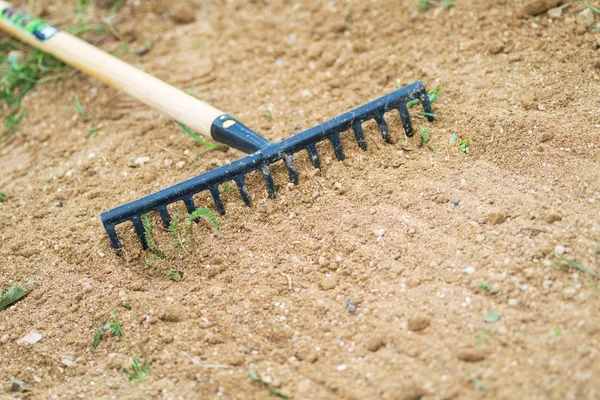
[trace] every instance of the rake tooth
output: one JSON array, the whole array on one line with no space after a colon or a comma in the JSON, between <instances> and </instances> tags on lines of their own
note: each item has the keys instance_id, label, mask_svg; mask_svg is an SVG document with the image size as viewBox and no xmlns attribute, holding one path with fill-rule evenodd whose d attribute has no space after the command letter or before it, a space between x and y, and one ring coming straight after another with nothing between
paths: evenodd
<instances>
[{"instance_id":1,"label":"rake tooth","mask_svg":"<svg viewBox=\"0 0 600 400\"><path fill-rule=\"evenodd\" d=\"M307 150L309 154L311 162L315 168L320 169L321 165L318 151L315 143L307 146Z\"/></svg>"},{"instance_id":2,"label":"rake tooth","mask_svg":"<svg viewBox=\"0 0 600 400\"><path fill-rule=\"evenodd\" d=\"M113 248L117 249L121 249L121 244L116 233L116 231L114 225L110 226L105 226L105 229L108 235L111 244Z\"/></svg>"},{"instance_id":3,"label":"rake tooth","mask_svg":"<svg viewBox=\"0 0 600 400\"><path fill-rule=\"evenodd\" d=\"M167 210L166 206L161 206L157 208L160 215L164 226L167 230L171 223L171 219L170 215Z\"/></svg>"},{"instance_id":4,"label":"rake tooth","mask_svg":"<svg viewBox=\"0 0 600 400\"><path fill-rule=\"evenodd\" d=\"M424 86L423 86L421 90L419 92L419 98L424 109L424 112L426 117L429 122L432 122L434 119L434 114L430 99L428 94Z\"/></svg>"},{"instance_id":5,"label":"rake tooth","mask_svg":"<svg viewBox=\"0 0 600 400\"><path fill-rule=\"evenodd\" d=\"M225 215L226 211L220 195L220 193L217 185L209 186L209 190L211 194L216 207L220 215Z\"/></svg>"},{"instance_id":6,"label":"rake tooth","mask_svg":"<svg viewBox=\"0 0 600 400\"><path fill-rule=\"evenodd\" d=\"M239 175L234 178L234 179L238 187L241 196L246 206L250 207L251 205L251 198L248 191L245 181L245 179L244 175Z\"/></svg>"},{"instance_id":7,"label":"rake tooth","mask_svg":"<svg viewBox=\"0 0 600 400\"><path fill-rule=\"evenodd\" d=\"M260 168L264 178L267 187L269 198L274 199L276 196L276 191L274 181L271 172L271 170L268 164L263 164Z\"/></svg>"},{"instance_id":8,"label":"rake tooth","mask_svg":"<svg viewBox=\"0 0 600 400\"><path fill-rule=\"evenodd\" d=\"M374 117L376 121L378 126L381 133L382 138L388 143L390 143L390 139L388 127L383 115L384 114L379 114Z\"/></svg>"},{"instance_id":9,"label":"rake tooth","mask_svg":"<svg viewBox=\"0 0 600 400\"><path fill-rule=\"evenodd\" d=\"M358 144L361 149L365 151L367 150L367 144L362 127L362 122L357 120L352 123L352 127Z\"/></svg>"},{"instance_id":10,"label":"rake tooth","mask_svg":"<svg viewBox=\"0 0 600 400\"><path fill-rule=\"evenodd\" d=\"M134 227L134 229L145 251L148 247L148 245L146 240L144 228L141 220L139 216L136 216L132 218L132 222Z\"/></svg>"},{"instance_id":11,"label":"rake tooth","mask_svg":"<svg viewBox=\"0 0 600 400\"><path fill-rule=\"evenodd\" d=\"M329 139L332 145L336 157L339 161L343 161L344 159L344 154L342 145L339 134L335 133L331 135L330 134Z\"/></svg>"},{"instance_id":12,"label":"rake tooth","mask_svg":"<svg viewBox=\"0 0 600 400\"><path fill-rule=\"evenodd\" d=\"M184 196L183 201L186 207L188 213L190 214L197 210L193 199L190 195L189 197L185 197ZM197 222L200 220L198 219L196 220L199 220L195 222Z\"/></svg>"},{"instance_id":13,"label":"rake tooth","mask_svg":"<svg viewBox=\"0 0 600 400\"><path fill-rule=\"evenodd\" d=\"M296 165L293 158L293 155L286 153L283 154L283 159L285 163L288 170L288 173L290 181L294 184L298 184L298 173Z\"/></svg>"},{"instance_id":14,"label":"rake tooth","mask_svg":"<svg viewBox=\"0 0 600 400\"><path fill-rule=\"evenodd\" d=\"M400 104L398 108L400 115L402 123L406 136L412 136L413 130L408 109L406 104Z\"/></svg>"}]
</instances>

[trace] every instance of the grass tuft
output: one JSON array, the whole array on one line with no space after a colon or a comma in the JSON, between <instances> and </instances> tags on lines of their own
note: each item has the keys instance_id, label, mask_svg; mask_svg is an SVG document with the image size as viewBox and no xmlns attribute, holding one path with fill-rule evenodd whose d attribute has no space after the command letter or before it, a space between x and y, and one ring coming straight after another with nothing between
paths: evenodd
<instances>
[{"instance_id":1,"label":"grass tuft","mask_svg":"<svg viewBox=\"0 0 600 400\"><path fill-rule=\"evenodd\" d=\"M4 290L0 289L0 311L4 310L11 305L14 304L25 297L31 292L31 288L25 286L21 286L15 283L11 288ZM28 282L30 286L34 284L33 280Z\"/></svg>"},{"instance_id":2,"label":"grass tuft","mask_svg":"<svg viewBox=\"0 0 600 400\"><path fill-rule=\"evenodd\" d=\"M0 193L0 203L5 202L7 197L7 195L5 193L1 192Z\"/></svg>"},{"instance_id":3,"label":"grass tuft","mask_svg":"<svg viewBox=\"0 0 600 400\"><path fill-rule=\"evenodd\" d=\"M249 364L248 369L250 377L253 381L258 382L266 386L269 392L268 395L271 396L275 396L284 399L289 399L288 395L282 393L274 388L271 383L264 381L254 370L251 364Z\"/></svg>"}]
</instances>

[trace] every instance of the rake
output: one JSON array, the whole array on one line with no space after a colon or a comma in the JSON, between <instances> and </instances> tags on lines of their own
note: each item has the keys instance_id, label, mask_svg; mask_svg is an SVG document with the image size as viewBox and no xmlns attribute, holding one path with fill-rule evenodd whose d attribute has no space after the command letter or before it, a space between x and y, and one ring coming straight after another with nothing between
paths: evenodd
<instances>
[{"instance_id":1,"label":"rake","mask_svg":"<svg viewBox=\"0 0 600 400\"><path fill-rule=\"evenodd\" d=\"M276 190L270 164L283 160L291 183L298 184L298 172L293 156L300 151L306 151L314 168L322 167L316 144L322 141L329 141L338 160L343 160L345 156L339 133L352 130L359 148L366 151L367 144L361 124L373 119L377 124L384 141L390 142L389 130L384 115L389 111L398 110L405 134L412 137L412 126L407 103L416 100L422 104L426 118L433 122L433 112L428 94L422 82L417 81L316 126L277 143L271 142L249 128L233 117L143 72L76 37L61 31L38 19L32 18L11 8L8 3L0 1L0 28L27 43L51 54L71 65L130 95L206 136L210 135L214 140L246 153L245 157L149 195L102 213L100 217L112 246L119 250L121 246L115 227L128 221L132 223L136 234L144 249L148 248L141 216L154 211L158 212L166 229L171 225L171 217L166 206L182 201L190 214L197 209L192 196L206 191L210 194L219 213L224 216L226 210L219 191L219 185L232 181L236 184L241 198L247 206L251 206L251 198L245 180L245 175L258 170L264 178L269 198L275 198Z\"/></svg>"}]
</instances>

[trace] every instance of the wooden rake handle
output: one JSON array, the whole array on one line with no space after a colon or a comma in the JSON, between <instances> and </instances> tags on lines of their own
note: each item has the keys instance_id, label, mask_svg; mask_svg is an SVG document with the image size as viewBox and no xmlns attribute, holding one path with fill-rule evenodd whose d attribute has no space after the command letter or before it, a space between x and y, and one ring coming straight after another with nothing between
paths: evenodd
<instances>
[{"instance_id":1,"label":"wooden rake handle","mask_svg":"<svg viewBox=\"0 0 600 400\"><path fill-rule=\"evenodd\" d=\"M11 4L0 0L0 29L20 40L47 53L119 90L125 92L138 100L180 122L194 130L207 136L211 136L211 125L216 118L225 113L148 74L109 54L70 34L59 30L38 19L30 17L11 8Z\"/></svg>"}]
</instances>

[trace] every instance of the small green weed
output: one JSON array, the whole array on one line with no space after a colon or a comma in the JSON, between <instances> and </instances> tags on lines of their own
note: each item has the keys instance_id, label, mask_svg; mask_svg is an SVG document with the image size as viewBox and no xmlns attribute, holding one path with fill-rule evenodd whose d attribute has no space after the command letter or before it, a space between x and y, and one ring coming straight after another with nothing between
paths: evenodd
<instances>
[{"instance_id":1,"label":"small green weed","mask_svg":"<svg viewBox=\"0 0 600 400\"><path fill-rule=\"evenodd\" d=\"M435 6L440 6L446 10L450 9L453 5L453 0L441 1L441 2L433 0L418 0L418 7L420 11L425 11Z\"/></svg>"},{"instance_id":2,"label":"small green weed","mask_svg":"<svg viewBox=\"0 0 600 400\"><path fill-rule=\"evenodd\" d=\"M275 396L284 399L289 399L289 396L280 392L273 387L270 382L265 382L254 370L252 366L249 363L248 368L249 374L252 380L256 382L258 382L264 385L268 388L269 393L267 394L270 396Z\"/></svg>"},{"instance_id":3,"label":"small green weed","mask_svg":"<svg viewBox=\"0 0 600 400\"><path fill-rule=\"evenodd\" d=\"M555 326L553 330L554 336L556 337L560 337L561 335L561 330L559 326Z\"/></svg>"},{"instance_id":4,"label":"small green weed","mask_svg":"<svg viewBox=\"0 0 600 400\"><path fill-rule=\"evenodd\" d=\"M123 306L126 310L131 311L132 309L131 299L127 299L123 304Z\"/></svg>"},{"instance_id":5,"label":"small green weed","mask_svg":"<svg viewBox=\"0 0 600 400\"><path fill-rule=\"evenodd\" d=\"M488 323L492 323L498 321L500 318L500 313L495 311L492 311L483 318L483 321Z\"/></svg>"},{"instance_id":6,"label":"small green weed","mask_svg":"<svg viewBox=\"0 0 600 400\"><path fill-rule=\"evenodd\" d=\"M600 14L600 9L593 6L583 1L577 0L577 2L588 8L594 12Z\"/></svg>"},{"instance_id":7,"label":"small green weed","mask_svg":"<svg viewBox=\"0 0 600 400\"><path fill-rule=\"evenodd\" d=\"M22 299L26 296L32 291L31 286L35 283L31 279L28 283L29 287L19 285L15 284L8 289L4 290L0 289L0 312L6 308Z\"/></svg>"},{"instance_id":8,"label":"small green weed","mask_svg":"<svg viewBox=\"0 0 600 400\"><path fill-rule=\"evenodd\" d=\"M165 279L169 281L173 281L178 282L182 280L185 271L172 269L167 271L162 271L165 275Z\"/></svg>"},{"instance_id":9,"label":"small green weed","mask_svg":"<svg viewBox=\"0 0 600 400\"><path fill-rule=\"evenodd\" d=\"M491 293L492 289L491 285L490 285L486 283L481 283L477 285L477 288L488 293Z\"/></svg>"},{"instance_id":10,"label":"small green weed","mask_svg":"<svg viewBox=\"0 0 600 400\"><path fill-rule=\"evenodd\" d=\"M419 145L419 147L422 147L429 142L430 129L424 127L420 127L420 135L421 141Z\"/></svg>"},{"instance_id":11,"label":"small green weed","mask_svg":"<svg viewBox=\"0 0 600 400\"><path fill-rule=\"evenodd\" d=\"M475 379L472 379L471 381L477 390L488 392L489 391L489 387L479 380Z\"/></svg>"},{"instance_id":12,"label":"small green weed","mask_svg":"<svg viewBox=\"0 0 600 400\"><path fill-rule=\"evenodd\" d=\"M344 17L344 21L348 22L349 21L352 19L353 15L353 13L352 12L348 12Z\"/></svg>"},{"instance_id":13,"label":"small green weed","mask_svg":"<svg viewBox=\"0 0 600 400\"><path fill-rule=\"evenodd\" d=\"M560 261L555 261L555 264L560 270L567 271L569 266L576 269L580 271L591 275L597 278L599 277L598 273L595 272L589 269L573 260L566 258L562 256L558 256L563 263L559 262Z\"/></svg>"},{"instance_id":14,"label":"small green weed","mask_svg":"<svg viewBox=\"0 0 600 400\"><path fill-rule=\"evenodd\" d=\"M206 147L210 150L219 150L223 151L225 146L222 145L209 142L201 138L195 133L192 131L185 125L177 121L174 122L189 136L198 143Z\"/></svg>"},{"instance_id":15,"label":"small green weed","mask_svg":"<svg viewBox=\"0 0 600 400\"><path fill-rule=\"evenodd\" d=\"M10 40L0 44L0 105L7 110L4 120L4 124L7 129L5 135L10 135L27 114L21 102L25 95L37 85L61 78L71 69L55 58L39 50L32 51L15 41Z\"/></svg>"},{"instance_id":16,"label":"small green weed","mask_svg":"<svg viewBox=\"0 0 600 400\"><path fill-rule=\"evenodd\" d=\"M463 153L467 153L469 152L470 140L466 140L468 141L462 141L459 143L459 147L460 149Z\"/></svg>"},{"instance_id":17,"label":"small green weed","mask_svg":"<svg viewBox=\"0 0 600 400\"><path fill-rule=\"evenodd\" d=\"M150 370L150 364L145 358L142 362L137 358L132 356L132 364L130 369L124 368L123 372L127 374L129 381L135 380L139 382L145 381L148 377Z\"/></svg>"},{"instance_id":18,"label":"small green weed","mask_svg":"<svg viewBox=\"0 0 600 400\"><path fill-rule=\"evenodd\" d=\"M114 311L111 313L112 321L105 324L95 330L92 341L92 345L94 349L98 348L101 342L102 337L105 332L109 331L112 336L121 337L125 344L131 356L132 362L130 369L124 368L123 372L127 374L129 382L132 380L143 381L147 379L150 371L150 364L145 356L142 362L135 354L131 346L131 344L123 329L121 322L117 319L118 313Z\"/></svg>"},{"instance_id":19,"label":"small green weed","mask_svg":"<svg viewBox=\"0 0 600 400\"><path fill-rule=\"evenodd\" d=\"M5 202L7 198L7 195L5 193L1 192L0 193L0 203Z\"/></svg>"},{"instance_id":20,"label":"small green weed","mask_svg":"<svg viewBox=\"0 0 600 400\"><path fill-rule=\"evenodd\" d=\"M219 225L213 213L209 210L205 208L197 208L194 212L187 215L182 223L179 222L179 214L175 212L175 216L172 220L168 230L171 235L173 244L174 247L178 248L180 253L184 251L186 243L190 241L192 236L192 232L193 222L197 222L199 219L203 219L207 221L215 228L219 231Z\"/></svg>"},{"instance_id":21,"label":"small green weed","mask_svg":"<svg viewBox=\"0 0 600 400\"><path fill-rule=\"evenodd\" d=\"M73 105L63 106L61 106L61 108L66 109L75 109L76 113L86 122L89 122L91 119L86 113L83 108L80 102L77 94L73 93L72 97L73 101ZM89 132L88 131L88 136L90 136Z\"/></svg>"}]
</instances>

